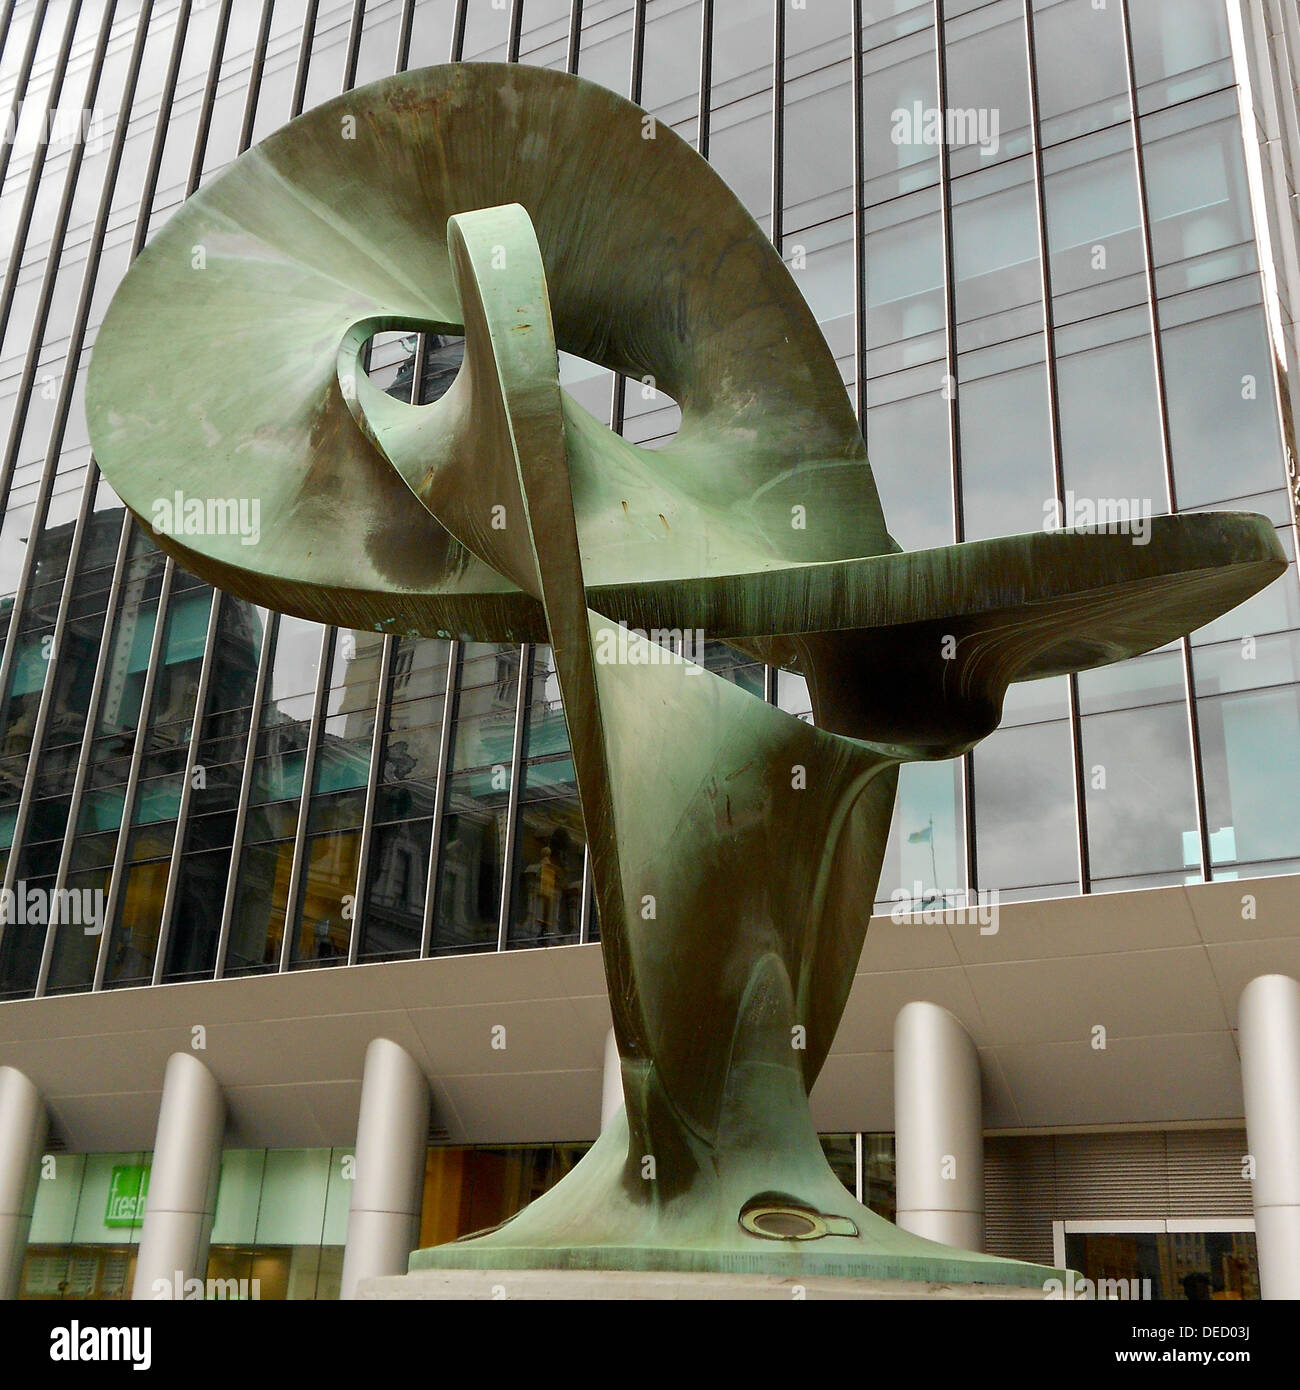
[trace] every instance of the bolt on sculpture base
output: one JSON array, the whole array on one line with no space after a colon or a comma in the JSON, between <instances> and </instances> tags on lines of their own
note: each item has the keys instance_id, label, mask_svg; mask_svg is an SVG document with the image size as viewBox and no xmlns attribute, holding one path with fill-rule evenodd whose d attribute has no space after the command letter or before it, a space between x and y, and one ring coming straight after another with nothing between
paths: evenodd
<instances>
[{"instance_id":1,"label":"bolt on sculpture base","mask_svg":"<svg viewBox=\"0 0 1300 1390\"><path fill-rule=\"evenodd\" d=\"M848 997L881 870L901 764L960 756L997 727L1008 685L1118 661L1162 646L1251 596L1286 568L1276 533L1265 518L1225 513L1155 518L1141 547L1121 535L1069 532L1010 537L905 554L888 533L861 435L834 359L788 269L733 193L685 142L629 102L578 78L522 65L470 64L403 74L322 105L247 152L193 196L152 240L121 284L98 336L86 396L95 454L109 481L138 518L179 487L189 498L258 497L263 537L158 535L158 544L192 572L241 597L310 619L382 632L552 646L591 861L626 1111L567 1178L500 1229L414 1255L412 1268L724 1270L1036 1286L1055 1271L946 1248L898 1230L850 1198L824 1160L807 1105ZM677 437L656 451L620 439L559 389L558 349L664 392L682 407ZM464 334L465 361L449 392L429 406L400 403L369 382L362 353L371 334L394 329ZM696 632L807 679L816 728L629 630Z\"/></svg>"}]
</instances>

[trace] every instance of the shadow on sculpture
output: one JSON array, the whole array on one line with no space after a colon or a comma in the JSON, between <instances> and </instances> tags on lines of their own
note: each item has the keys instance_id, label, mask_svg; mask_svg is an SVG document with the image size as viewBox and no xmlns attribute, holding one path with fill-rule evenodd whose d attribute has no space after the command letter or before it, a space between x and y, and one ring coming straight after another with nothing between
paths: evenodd
<instances>
[{"instance_id":1,"label":"shadow on sculpture","mask_svg":"<svg viewBox=\"0 0 1300 1390\"><path fill-rule=\"evenodd\" d=\"M594 872L626 1109L567 1178L497 1230L413 1255L412 1267L682 1269L1040 1284L1047 1270L945 1247L903 1232L854 1201L826 1164L807 1106L852 983L881 867L900 763L958 756L996 728L1008 684L1118 661L1167 643L1245 599L1283 571L1282 550L1266 519L1226 513L1155 518L1144 546L1121 534L1055 531L902 554L888 534L861 436L833 357L781 258L723 181L675 134L605 88L526 65L466 64L395 76L316 108L238 159L180 209L127 274L99 334L87 392L92 439L107 480L148 525L156 497L258 500L261 540L212 531L157 538L184 567L238 596L310 619L396 634L552 644ZM560 390L556 348L660 389L682 407L677 437L653 452L620 439ZM402 404L369 382L361 354L373 333L396 328L465 335L465 362L446 395L428 407ZM808 725L636 634L697 629L807 678L816 725Z\"/></svg>"}]
</instances>

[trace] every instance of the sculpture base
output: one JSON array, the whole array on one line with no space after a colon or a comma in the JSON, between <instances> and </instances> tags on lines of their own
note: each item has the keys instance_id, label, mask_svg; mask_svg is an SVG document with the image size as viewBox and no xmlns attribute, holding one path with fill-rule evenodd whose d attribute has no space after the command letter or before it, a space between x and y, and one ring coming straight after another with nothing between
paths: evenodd
<instances>
[{"instance_id":1,"label":"sculpture base","mask_svg":"<svg viewBox=\"0 0 1300 1390\"><path fill-rule=\"evenodd\" d=\"M639 1164L630 1160L626 1113L618 1114L578 1165L554 1187L496 1228L411 1253L410 1273L533 1271L541 1276L604 1272L658 1277L719 1276L805 1283L810 1280L902 1281L918 1285L975 1285L1025 1288L1041 1292L1047 1280L1064 1277L1061 1270L951 1247L902 1230L855 1200L829 1167L811 1123L805 1096L792 1078L784 1104L770 1107L777 1120L763 1142L712 1149L699 1156L692 1182L669 1195L656 1179L641 1180Z\"/></svg>"},{"instance_id":2,"label":"sculpture base","mask_svg":"<svg viewBox=\"0 0 1300 1390\"><path fill-rule=\"evenodd\" d=\"M542 1278L565 1275L662 1277L672 1279L711 1277L806 1282L810 1280L903 1283L915 1286L959 1285L1043 1290L1047 1280L1066 1278L1063 1270L948 1247L906 1233L859 1207L859 1221L872 1224L865 1238L831 1240L834 1249L808 1249L803 1242L766 1243L767 1249L597 1245L566 1248L459 1242L412 1252L409 1277L426 1274L526 1274Z\"/></svg>"},{"instance_id":3,"label":"sculpture base","mask_svg":"<svg viewBox=\"0 0 1300 1390\"><path fill-rule=\"evenodd\" d=\"M1041 1287L871 1279L815 1277L803 1279L775 1275L566 1270L425 1270L406 1275L369 1278L359 1283L356 1298L371 1301L430 1300L528 1300L532 1301L589 1300L629 1301L838 1300L1043 1300L1047 1295Z\"/></svg>"}]
</instances>

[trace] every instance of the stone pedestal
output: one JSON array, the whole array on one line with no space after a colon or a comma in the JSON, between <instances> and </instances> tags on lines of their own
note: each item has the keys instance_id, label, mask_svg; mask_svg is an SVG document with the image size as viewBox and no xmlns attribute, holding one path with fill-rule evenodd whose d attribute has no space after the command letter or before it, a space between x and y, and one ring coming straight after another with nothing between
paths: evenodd
<instances>
[{"instance_id":1,"label":"stone pedestal","mask_svg":"<svg viewBox=\"0 0 1300 1390\"><path fill-rule=\"evenodd\" d=\"M802 1281L775 1275L563 1270L447 1270L429 1269L402 1276L374 1277L360 1281L355 1297L362 1300L575 1300L650 1301L819 1300L1044 1300L1047 1292L1037 1287L812 1277Z\"/></svg>"}]
</instances>

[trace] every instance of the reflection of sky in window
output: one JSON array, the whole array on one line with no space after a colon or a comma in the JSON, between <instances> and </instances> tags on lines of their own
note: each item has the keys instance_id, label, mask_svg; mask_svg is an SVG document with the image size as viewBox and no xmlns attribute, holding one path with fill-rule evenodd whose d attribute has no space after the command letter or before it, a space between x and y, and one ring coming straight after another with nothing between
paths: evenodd
<instances>
[{"instance_id":1,"label":"reflection of sky in window","mask_svg":"<svg viewBox=\"0 0 1300 1390\"><path fill-rule=\"evenodd\" d=\"M270 706L288 718L305 719L310 717L314 698L314 688L319 659L322 628L317 624L285 615L280 620L275 646L274 658L270 681Z\"/></svg>"}]
</instances>

